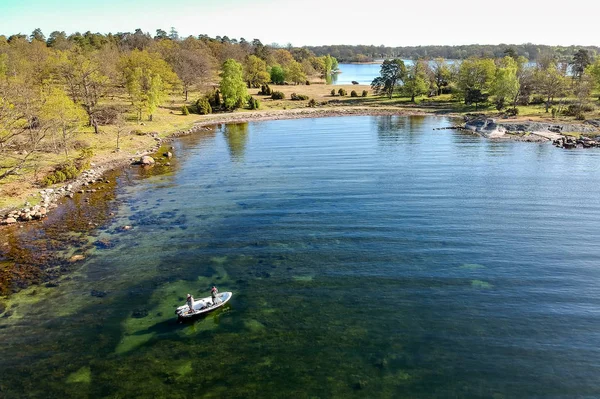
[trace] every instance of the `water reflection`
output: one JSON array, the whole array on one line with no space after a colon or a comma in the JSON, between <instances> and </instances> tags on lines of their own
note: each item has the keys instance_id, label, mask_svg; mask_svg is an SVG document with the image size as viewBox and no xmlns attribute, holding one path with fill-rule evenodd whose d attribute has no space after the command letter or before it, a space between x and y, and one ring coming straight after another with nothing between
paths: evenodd
<instances>
[{"instance_id":1,"label":"water reflection","mask_svg":"<svg viewBox=\"0 0 600 399\"><path fill-rule=\"evenodd\" d=\"M223 132L225 139L226 139L232 161L242 161L245 153L248 137L248 123L238 123L236 124L231 124L225 125Z\"/></svg>"},{"instance_id":2,"label":"water reflection","mask_svg":"<svg viewBox=\"0 0 600 399\"><path fill-rule=\"evenodd\" d=\"M409 143L414 143L423 130L425 122L425 116L410 116L412 117L388 115L372 119L376 126L379 142L382 145L398 144L405 141Z\"/></svg>"}]
</instances>

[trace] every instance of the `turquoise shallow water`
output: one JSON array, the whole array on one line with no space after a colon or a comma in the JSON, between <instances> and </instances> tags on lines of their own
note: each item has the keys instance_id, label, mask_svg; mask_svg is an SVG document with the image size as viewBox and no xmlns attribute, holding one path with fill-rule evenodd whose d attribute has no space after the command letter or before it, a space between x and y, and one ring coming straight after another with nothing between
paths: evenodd
<instances>
[{"instance_id":1,"label":"turquoise shallow water","mask_svg":"<svg viewBox=\"0 0 600 399\"><path fill-rule=\"evenodd\" d=\"M128 171L119 176L114 220L89 240L107 242L90 253L84 265L53 288L34 287L15 295L8 305L13 314L0 320L0 396L7 397L412 397L600 397L600 351L597 347L600 323L600 251L595 244L600 238L600 152L596 150L563 151L546 144L488 141L475 136L435 128L452 124L444 118L386 116L329 118L262 122L223 126L175 142L173 169L167 173ZM176 324L173 312L188 292L208 295L211 284L235 294L227 308L191 324ZM90 296L92 290L107 292L105 297ZM118 229L132 224L132 231Z\"/></svg>"}]
</instances>

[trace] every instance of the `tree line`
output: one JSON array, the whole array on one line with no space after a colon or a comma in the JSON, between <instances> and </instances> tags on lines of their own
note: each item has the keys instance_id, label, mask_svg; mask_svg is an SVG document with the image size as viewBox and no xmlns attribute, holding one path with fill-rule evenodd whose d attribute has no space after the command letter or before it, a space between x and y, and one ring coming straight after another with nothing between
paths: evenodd
<instances>
[{"instance_id":1,"label":"tree line","mask_svg":"<svg viewBox=\"0 0 600 399\"><path fill-rule=\"evenodd\" d=\"M499 111L508 108L507 113L514 115L518 113L517 105L544 104L546 113L552 110L552 117L564 114L583 119L586 112L593 110L591 96L594 90L600 87L600 57L595 57L585 49L579 49L568 62L562 62L555 54L546 54L538 59L537 63L530 63L526 58L508 50L499 58L471 57L461 61L450 63L442 57L429 60L420 59L408 66L400 59L385 60L381 65L380 76L375 78L371 85L375 92L392 98L393 94L408 97L414 102L416 97L421 95L436 96L445 93L451 93L454 98L463 101L468 105L492 102ZM565 100L570 97L569 105Z\"/></svg>"},{"instance_id":2,"label":"tree line","mask_svg":"<svg viewBox=\"0 0 600 399\"><path fill-rule=\"evenodd\" d=\"M133 115L139 122L144 118L151 120L156 110L169 94L180 94L187 103L190 92L219 86L219 90L214 90L205 98L199 99L201 105L210 100L212 107L231 109L249 104L255 108L259 104L247 96L246 87L259 87L268 83L283 84L305 84L310 77L327 75L337 68L337 60L329 55L317 56L305 48L282 48L262 44L260 40L231 39L226 36L213 38L203 35L181 38L173 27L169 32L159 29L154 36L137 29L133 32L101 34L88 32L69 34L55 30L47 38L39 28L28 35L17 34L8 36L0 35L0 180L16 173L40 151L63 152L69 159L70 141L83 126L92 127L98 134L99 126L120 123L124 114ZM118 106L114 98L127 98L128 106Z\"/></svg>"},{"instance_id":3,"label":"tree line","mask_svg":"<svg viewBox=\"0 0 600 399\"><path fill-rule=\"evenodd\" d=\"M567 61L573 57L578 50L583 49L593 55L600 54L600 46L552 46L527 43L525 44L469 45L450 46L446 45L410 46L397 47L366 45L340 45L308 46L307 49L317 55L329 54L342 62L370 62L376 60L397 58L413 60L427 58L425 59L443 58L451 60L460 60L472 57L491 58L501 58L507 50L524 57L530 61L535 61L541 56L551 54L561 61Z\"/></svg>"}]
</instances>

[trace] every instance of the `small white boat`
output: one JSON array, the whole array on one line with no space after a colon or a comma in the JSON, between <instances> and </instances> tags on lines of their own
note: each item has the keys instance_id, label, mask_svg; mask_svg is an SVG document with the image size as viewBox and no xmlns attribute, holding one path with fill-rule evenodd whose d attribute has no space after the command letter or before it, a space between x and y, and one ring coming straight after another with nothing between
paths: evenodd
<instances>
[{"instance_id":1,"label":"small white boat","mask_svg":"<svg viewBox=\"0 0 600 399\"><path fill-rule=\"evenodd\" d=\"M218 293L214 304L211 296L206 297L198 300L194 300L191 311L190 312L190 307L186 304L177 308L175 313L177 314L180 319L184 319L193 317L197 316L201 314L207 313L219 308L226 304L232 297L232 292L225 292L221 293Z\"/></svg>"}]
</instances>

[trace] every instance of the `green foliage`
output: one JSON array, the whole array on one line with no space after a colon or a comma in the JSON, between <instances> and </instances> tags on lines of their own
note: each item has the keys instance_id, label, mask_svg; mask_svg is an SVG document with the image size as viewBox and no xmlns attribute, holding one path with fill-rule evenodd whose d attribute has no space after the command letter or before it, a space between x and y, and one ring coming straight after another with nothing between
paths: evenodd
<instances>
[{"instance_id":1,"label":"green foliage","mask_svg":"<svg viewBox=\"0 0 600 399\"><path fill-rule=\"evenodd\" d=\"M201 115L205 115L213 113L212 112L212 108L209 99L206 97L200 97L196 102L196 112Z\"/></svg>"},{"instance_id":2,"label":"green foliage","mask_svg":"<svg viewBox=\"0 0 600 399\"><path fill-rule=\"evenodd\" d=\"M275 65L271 67L270 74L270 78L272 83L277 84L283 84L285 80L285 75L284 71L282 67L278 65Z\"/></svg>"},{"instance_id":3,"label":"green foliage","mask_svg":"<svg viewBox=\"0 0 600 399\"><path fill-rule=\"evenodd\" d=\"M247 96L247 89L243 77L243 70L242 65L232 59L228 59L222 66L220 89L223 96L223 100L224 106L228 109L234 109L242 106Z\"/></svg>"},{"instance_id":4,"label":"green foliage","mask_svg":"<svg viewBox=\"0 0 600 399\"><path fill-rule=\"evenodd\" d=\"M265 85L261 85L261 90L257 93L260 95L270 95L272 94L272 90L268 84L263 84Z\"/></svg>"},{"instance_id":5,"label":"green foliage","mask_svg":"<svg viewBox=\"0 0 600 399\"><path fill-rule=\"evenodd\" d=\"M368 92L367 90L363 90L362 93L362 97L366 97L368 96Z\"/></svg>"},{"instance_id":6,"label":"green foliage","mask_svg":"<svg viewBox=\"0 0 600 399\"><path fill-rule=\"evenodd\" d=\"M426 94L429 88L429 82L427 74L428 70L428 64L423 61L416 61L411 67L407 69L407 73L404 82L403 93L409 97L410 97L412 102L415 102L415 97Z\"/></svg>"},{"instance_id":7,"label":"green foliage","mask_svg":"<svg viewBox=\"0 0 600 399\"><path fill-rule=\"evenodd\" d=\"M290 100L296 100L294 101L303 100L307 100L310 98L306 95L299 94L293 93L292 93L290 98L292 99Z\"/></svg>"},{"instance_id":8,"label":"green foliage","mask_svg":"<svg viewBox=\"0 0 600 399\"><path fill-rule=\"evenodd\" d=\"M260 108L260 104L259 100L254 98L255 97L250 96L248 100L248 105L250 110L255 110Z\"/></svg>"},{"instance_id":9,"label":"green foliage","mask_svg":"<svg viewBox=\"0 0 600 399\"><path fill-rule=\"evenodd\" d=\"M496 69L495 78L491 88L491 91L494 96L494 101L498 110L502 109L506 101L515 98L519 91L520 85L517 75L518 66L516 61L511 57L507 56L502 59L499 66Z\"/></svg>"},{"instance_id":10,"label":"green foliage","mask_svg":"<svg viewBox=\"0 0 600 399\"><path fill-rule=\"evenodd\" d=\"M335 96L336 94L336 93L335 89L332 89L330 93L332 95L330 96Z\"/></svg>"},{"instance_id":11,"label":"green foliage","mask_svg":"<svg viewBox=\"0 0 600 399\"><path fill-rule=\"evenodd\" d=\"M286 71L286 78L290 81L296 84L302 83L302 82L306 81L306 75L303 71L302 65L296 61L292 61L289 65Z\"/></svg>"},{"instance_id":12,"label":"green foliage","mask_svg":"<svg viewBox=\"0 0 600 399\"><path fill-rule=\"evenodd\" d=\"M356 91L354 90L352 90L350 94L351 97L358 97L358 95Z\"/></svg>"},{"instance_id":13,"label":"green foliage","mask_svg":"<svg viewBox=\"0 0 600 399\"><path fill-rule=\"evenodd\" d=\"M479 93L478 96L481 96L489 91L494 81L496 67L492 59L478 58L470 58L463 61L459 67L457 83L459 97L465 98L465 104L469 104L476 101L470 101L474 98L476 98L475 93ZM471 96L469 102L467 100L467 96Z\"/></svg>"},{"instance_id":14,"label":"green foliage","mask_svg":"<svg viewBox=\"0 0 600 399\"><path fill-rule=\"evenodd\" d=\"M185 105L183 105L182 108L182 114L185 115L189 115L189 111L187 106Z\"/></svg>"},{"instance_id":15,"label":"green foliage","mask_svg":"<svg viewBox=\"0 0 600 399\"><path fill-rule=\"evenodd\" d=\"M271 95L271 98L274 100L285 99L285 94L283 92L277 91L273 91Z\"/></svg>"},{"instance_id":16,"label":"green foliage","mask_svg":"<svg viewBox=\"0 0 600 399\"><path fill-rule=\"evenodd\" d=\"M158 53L151 53L147 51L134 50L129 54L122 57L119 63L119 67L125 78L126 82L126 87L140 120L143 112L147 113L151 120L153 114L165 97L169 90L180 84L180 80L167 63Z\"/></svg>"},{"instance_id":17,"label":"green foliage","mask_svg":"<svg viewBox=\"0 0 600 399\"><path fill-rule=\"evenodd\" d=\"M55 171L52 172L42 179L41 184L45 186L51 186L49 185L60 183L78 177L83 169L77 168L72 162L68 162L58 166Z\"/></svg>"},{"instance_id":18,"label":"green foliage","mask_svg":"<svg viewBox=\"0 0 600 399\"><path fill-rule=\"evenodd\" d=\"M254 55L249 55L246 60L244 67L244 77L250 88L251 87L258 87L263 84L268 82L270 78L270 74L267 70L267 65L265 61Z\"/></svg>"},{"instance_id":19,"label":"green foliage","mask_svg":"<svg viewBox=\"0 0 600 399\"><path fill-rule=\"evenodd\" d=\"M345 89L341 88L338 91L339 96L345 96L347 95L347 91Z\"/></svg>"},{"instance_id":20,"label":"green foliage","mask_svg":"<svg viewBox=\"0 0 600 399\"><path fill-rule=\"evenodd\" d=\"M308 103L308 107L314 108L315 106L316 108L317 103L315 99L313 98L311 99L310 99Z\"/></svg>"},{"instance_id":21,"label":"green foliage","mask_svg":"<svg viewBox=\"0 0 600 399\"><path fill-rule=\"evenodd\" d=\"M386 60L382 63L380 71L380 76L374 79L371 84L372 89L377 93L385 94L391 99L394 92L399 82L403 81L407 73L406 67L403 61L399 59L392 60Z\"/></svg>"}]
</instances>

